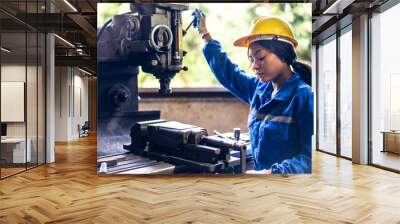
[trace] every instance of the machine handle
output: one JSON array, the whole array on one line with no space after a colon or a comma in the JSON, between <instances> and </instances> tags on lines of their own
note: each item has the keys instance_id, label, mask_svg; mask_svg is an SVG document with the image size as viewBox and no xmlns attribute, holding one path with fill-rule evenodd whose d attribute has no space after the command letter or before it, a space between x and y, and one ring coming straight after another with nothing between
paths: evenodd
<instances>
[{"instance_id":1,"label":"machine handle","mask_svg":"<svg viewBox=\"0 0 400 224\"><path fill-rule=\"evenodd\" d=\"M188 30L193 24L195 22L196 18L195 17L183 32L183 36L185 36Z\"/></svg>"}]
</instances>

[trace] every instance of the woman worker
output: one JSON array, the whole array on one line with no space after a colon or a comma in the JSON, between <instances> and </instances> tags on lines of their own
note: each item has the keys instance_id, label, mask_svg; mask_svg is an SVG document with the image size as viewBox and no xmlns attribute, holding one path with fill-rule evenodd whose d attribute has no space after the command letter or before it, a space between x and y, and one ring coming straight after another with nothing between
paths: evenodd
<instances>
[{"instance_id":1,"label":"woman worker","mask_svg":"<svg viewBox=\"0 0 400 224\"><path fill-rule=\"evenodd\" d=\"M297 61L295 50L298 44L289 25L281 19L273 17L261 17L255 20L250 30L250 34L239 39L234 42L235 46L248 48L248 55L252 68L256 76L249 76L228 58L227 54L222 51L221 44L211 36L206 27L206 17L200 10L196 9L193 14L195 18L194 24L205 43L203 50L204 55L212 71L221 84L237 97L251 106L248 121L248 125L253 158L256 169L246 173L311 173L311 146L313 130L313 94L310 86L311 80L311 70L310 66Z\"/></svg>"}]
</instances>

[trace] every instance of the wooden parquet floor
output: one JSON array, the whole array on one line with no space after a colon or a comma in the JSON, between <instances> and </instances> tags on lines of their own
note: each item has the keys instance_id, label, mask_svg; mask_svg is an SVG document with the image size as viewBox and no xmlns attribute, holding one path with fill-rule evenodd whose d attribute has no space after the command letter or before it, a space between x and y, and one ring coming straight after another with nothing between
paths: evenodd
<instances>
[{"instance_id":1,"label":"wooden parquet floor","mask_svg":"<svg viewBox=\"0 0 400 224\"><path fill-rule=\"evenodd\" d=\"M100 176L96 174L96 137L90 137L73 142L56 145L56 163L39 167L24 173L0 181L0 223L180 223L374 223L400 223L400 175L368 166L353 165L351 162L318 152L313 153L313 175L279 176L165 176L128 176L124 175L108 176Z\"/></svg>"}]
</instances>

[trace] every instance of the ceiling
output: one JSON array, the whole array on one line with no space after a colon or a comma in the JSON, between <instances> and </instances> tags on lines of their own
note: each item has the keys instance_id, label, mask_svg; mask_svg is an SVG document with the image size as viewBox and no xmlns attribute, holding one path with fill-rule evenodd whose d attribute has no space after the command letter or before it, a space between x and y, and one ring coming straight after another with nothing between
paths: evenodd
<instances>
[{"instance_id":1,"label":"ceiling","mask_svg":"<svg viewBox=\"0 0 400 224\"><path fill-rule=\"evenodd\" d=\"M26 51L20 46L25 46L25 39L17 37L16 33L28 31L53 32L59 36L55 40L56 65L63 65L78 66L96 72L96 34L97 36L96 24L97 20L96 13L97 2L129 2L121 0L116 1L110 0L47 0L49 4L46 6L46 0L0 0L0 21L3 33L14 33L3 35L5 39L2 43L8 42L11 47L17 49L24 54L34 52L35 44L29 43ZM338 26L346 26L347 23L351 23L351 18L356 15L378 7L388 0L314 0L308 1L294 0L289 2L312 2L312 27L313 43L315 44L322 38L336 32ZM48 13L51 7L53 13ZM273 0L267 2L281 2Z\"/></svg>"},{"instance_id":2,"label":"ceiling","mask_svg":"<svg viewBox=\"0 0 400 224\"><path fill-rule=\"evenodd\" d=\"M311 0L312 4L312 28L313 44L316 44L322 40L335 33L339 30L351 24L353 18L365 13L372 12L376 9L381 6L389 0Z\"/></svg>"},{"instance_id":3,"label":"ceiling","mask_svg":"<svg viewBox=\"0 0 400 224\"><path fill-rule=\"evenodd\" d=\"M96 10L97 0L47 0L47 6L45 0L0 0L0 20L2 32L2 45L14 50L8 56L9 60L20 57L24 55L35 55L37 45L35 41L31 39L35 37L28 32L39 33L48 32L53 32L57 34L55 38L55 59L56 65L78 66L95 74L96 68L96 24L97 20L96 15ZM25 32L29 33L25 36L20 34ZM39 49L44 46L39 44ZM27 46L24 41L28 41ZM52 13L49 13L51 8Z\"/></svg>"}]
</instances>

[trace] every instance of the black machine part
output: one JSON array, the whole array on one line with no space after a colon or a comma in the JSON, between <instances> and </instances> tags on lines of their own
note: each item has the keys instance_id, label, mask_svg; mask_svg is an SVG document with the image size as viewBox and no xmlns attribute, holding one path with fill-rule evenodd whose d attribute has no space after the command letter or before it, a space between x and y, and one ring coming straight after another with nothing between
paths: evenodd
<instances>
[{"instance_id":1,"label":"black machine part","mask_svg":"<svg viewBox=\"0 0 400 224\"><path fill-rule=\"evenodd\" d=\"M218 147L226 151L230 152L230 150L240 151L240 161L241 171L244 172L246 171L246 154L247 146L244 144L237 141L228 139L222 138L218 136L207 136L202 139L202 143L209 146Z\"/></svg>"},{"instance_id":2,"label":"black machine part","mask_svg":"<svg viewBox=\"0 0 400 224\"><path fill-rule=\"evenodd\" d=\"M182 146L182 154L184 158L187 158L196 161L210 163L216 163L218 160L219 156L221 153L221 149L214 147L207 146L203 145L189 144L187 144Z\"/></svg>"},{"instance_id":3,"label":"black machine part","mask_svg":"<svg viewBox=\"0 0 400 224\"><path fill-rule=\"evenodd\" d=\"M171 93L170 82L174 75L182 70L187 71L187 67L182 65L185 53L182 48L182 44L184 32L182 24L181 12L188 9L188 4L170 3L131 3L131 8L132 12L113 16L112 21L100 29L98 36L98 47L99 51L98 58L99 63L118 62L131 66L141 66L143 71L154 75L160 82L160 86L159 93L164 94Z\"/></svg>"},{"instance_id":4,"label":"black machine part","mask_svg":"<svg viewBox=\"0 0 400 224\"><path fill-rule=\"evenodd\" d=\"M217 136L208 136L207 132L205 129L192 125L184 124L179 122L171 121L153 120L155 121L139 122L133 126L131 134L132 142L130 146L125 146L125 148L136 154L139 154L151 158L180 165L184 164L203 171L214 172L220 169L228 168L234 166L240 165L240 171L243 172L246 170L246 145L240 142L224 139ZM240 158L231 157L231 150L240 151Z\"/></svg>"},{"instance_id":5,"label":"black machine part","mask_svg":"<svg viewBox=\"0 0 400 224\"><path fill-rule=\"evenodd\" d=\"M165 122L165 120L159 119L157 120L153 120L138 122L136 122L132 128L130 133L131 143L130 145L124 145L124 149L129 150L135 153L136 154L143 155L149 141L147 129L148 125L153 124Z\"/></svg>"},{"instance_id":6,"label":"black machine part","mask_svg":"<svg viewBox=\"0 0 400 224\"><path fill-rule=\"evenodd\" d=\"M125 148L142 153L150 147L147 135L143 137L143 141L136 141L130 145L131 138L130 133L133 124L140 121L160 119L160 111L139 111L139 93L138 82L139 66L144 71L155 75L160 81L160 93L165 94L171 92L170 81L179 71L187 69L182 64L185 53L182 48L183 33L181 12L188 9L188 4L158 3L131 3L132 12L116 15L110 20L98 31L97 37L98 101L98 117L97 121L98 133L98 156L126 152Z\"/></svg>"}]
</instances>

